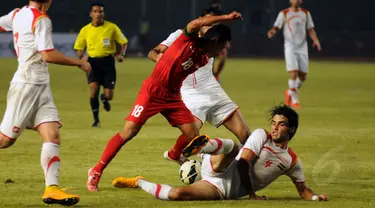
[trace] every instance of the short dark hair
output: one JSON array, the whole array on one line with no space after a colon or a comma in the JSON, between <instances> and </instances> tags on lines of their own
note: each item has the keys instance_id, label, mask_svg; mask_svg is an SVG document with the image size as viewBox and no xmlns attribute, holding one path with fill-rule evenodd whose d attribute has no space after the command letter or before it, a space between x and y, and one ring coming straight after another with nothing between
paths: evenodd
<instances>
[{"instance_id":1,"label":"short dark hair","mask_svg":"<svg viewBox=\"0 0 375 208\"><path fill-rule=\"evenodd\" d=\"M50 0L29 0L32 1L39 3L45 3L49 1Z\"/></svg>"},{"instance_id":2,"label":"short dark hair","mask_svg":"<svg viewBox=\"0 0 375 208\"><path fill-rule=\"evenodd\" d=\"M203 17L209 14L212 15L221 15L223 14L221 8L217 6L212 6L208 8L204 10L203 10L200 16L201 17Z\"/></svg>"},{"instance_id":3,"label":"short dark hair","mask_svg":"<svg viewBox=\"0 0 375 208\"><path fill-rule=\"evenodd\" d=\"M226 25L222 24L218 24L213 26L207 30L203 37L203 39L209 40L213 39L217 39L217 42L224 42L231 41L231 29Z\"/></svg>"},{"instance_id":4,"label":"short dark hair","mask_svg":"<svg viewBox=\"0 0 375 208\"><path fill-rule=\"evenodd\" d=\"M90 8L90 12L93 10L91 9L95 6L99 6L104 8L103 9L105 8L104 4L99 2L94 2L96 3L91 4Z\"/></svg>"},{"instance_id":5,"label":"short dark hair","mask_svg":"<svg viewBox=\"0 0 375 208\"><path fill-rule=\"evenodd\" d=\"M295 134L298 128L299 120L299 116L297 112L290 107L282 103L281 105L275 106L270 110L271 116L269 120L273 120L271 119L276 115L282 115L288 119L289 135L289 140L291 140Z\"/></svg>"}]
</instances>

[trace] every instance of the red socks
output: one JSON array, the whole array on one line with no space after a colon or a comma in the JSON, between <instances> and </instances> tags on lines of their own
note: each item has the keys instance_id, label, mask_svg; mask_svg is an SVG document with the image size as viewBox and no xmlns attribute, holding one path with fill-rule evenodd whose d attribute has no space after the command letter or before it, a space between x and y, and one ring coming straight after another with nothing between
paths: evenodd
<instances>
[{"instance_id":1,"label":"red socks","mask_svg":"<svg viewBox=\"0 0 375 208\"><path fill-rule=\"evenodd\" d=\"M99 162L93 169L99 172L102 172L111 161L126 142L120 135L119 133L112 137L112 138L108 143L103 153Z\"/></svg>"},{"instance_id":2,"label":"red socks","mask_svg":"<svg viewBox=\"0 0 375 208\"><path fill-rule=\"evenodd\" d=\"M180 158L181 153L184 148L188 145L190 141L187 141L187 140L183 134L181 134L178 138L175 145L174 145L173 149L168 152L168 156L172 159L175 160L179 160Z\"/></svg>"}]
</instances>

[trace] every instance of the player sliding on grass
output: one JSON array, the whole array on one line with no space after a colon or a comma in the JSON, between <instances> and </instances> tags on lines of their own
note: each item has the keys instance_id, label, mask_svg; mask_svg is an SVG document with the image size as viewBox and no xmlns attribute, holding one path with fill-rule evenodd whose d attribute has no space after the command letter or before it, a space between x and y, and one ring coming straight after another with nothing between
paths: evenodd
<instances>
[{"instance_id":1,"label":"player sliding on grass","mask_svg":"<svg viewBox=\"0 0 375 208\"><path fill-rule=\"evenodd\" d=\"M0 148L6 148L13 145L24 129L28 128L36 130L40 135L44 141L41 154L41 164L45 174L45 182L46 186L44 194L42 198L45 203L50 204L73 205L79 202L79 196L68 194L58 188L59 182L59 177L60 159L59 155L60 149L60 140L59 129L61 126L57 110L52 97L49 81L48 63L53 63L61 65L66 65L77 66L86 72L89 72L91 68L88 62L74 58L70 58L55 50L52 40L52 26L51 21L45 13L49 8L51 4L51 0L31 0L29 4L21 9L15 9L7 15L0 17L0 31L12 31L14 38L14 44L19 65L17 70L11 82L8 94L6 111L0 129Z\"/></svg>"},{"instance_id":2,"label":"player sliding on grass","mask_svg":"<svg viewBox=\"0 0 375 208\"><path fill-rule=\"evenodd\" d=\"M248 195L249 199L262 200L266 200L266 196L257 196L256 192L266 187L282 175L287 175L295 185L300 196L306 200L314 200L325 201L329 198L325 195L316 195L306 184L301 162L296 155L288 146L288 144L295 134L298 127L298 114L288 106L280 105L272 109L271 114L271 132L261 129L255 130L248 139L243 147L239 150L232 140L221 140L223 145L218 150L212 146L211 142L218 143L218 139L211 140L205 145L201 151L201 156L203 159L201 172L202 176L202 180L188 186L176 187L173 188L168 185L157 184L147 181L140 176L133 178L126 178L120 177L113 180L112 184L118 188L134 188L138 187L162 200L212 200L235 199ZM195 152L184 151L185 156L189 156Z\"/></svg>"},{"instance_id":3,"label":"player sliding on grass","mask_svg":"<svg viewBox=\"0 0 375 208\"><path fill-rule=\"evenodd\" d=\"M142 127L148 119L158 113L160 113L168 120L171 125L179 128L184 135L189 144L185 143L175 145L176 151L180 151L186 147L189 149L199 148L209 140L206 136L199 136L199 130L194 124L195 121L191 113L182 100L180 94L180 90L183 80L190 74L194 72L200 67L206 65L210 57L214 57L226 46L227 42L231 40L231 32L229 27L221 24L216 25L207 30L203 37L199 37L198 33L201 27L232 20L242 19L241 13L233 12L231 14L218 16L209 16L196 19L192 21L185 27L184 31L174 43L166 52L157 63L151 76L144 81L133 107L126 120L125 126L121 132L112 137L105 149L99 162L93 168L89 170L87 186L88 190L93 191L97 191L100 178L104 170L124 144L136 136Z\"/></svg>"},{"instance_id":4,"label":"player sliding on grass","mask_svg":"<svg viewBox=\"0 0 375 208\"><path fill-rule=\"evenodd\" d=\"M191 112L195 119L195 124L198 129L201 129L206 120L211 124L217 127L223 125L237 137L243 145L250 134L249 129L242 114L238 109L239 107L230 99L216 79L213 73L214 58L212 57L207 64L188 76L182 83L181 91L182 99L186 106ZM184 30L180 29L169 35L169 37L149 52L149 58L154 61L158 62L161 57L183 32ZM181 163L185 162L186 158L180 157L182 149L174 148L164 153L164 158ZM213 16L220 15L221 11L216 8L210 8L201 13L201 18L207 16ZM177 140L176 145L187 145L189 142L182 133ZM198 35L203 36L204 32L211 27L209 26L204 26L199 30Z\"/></svg>"}]
</instances>

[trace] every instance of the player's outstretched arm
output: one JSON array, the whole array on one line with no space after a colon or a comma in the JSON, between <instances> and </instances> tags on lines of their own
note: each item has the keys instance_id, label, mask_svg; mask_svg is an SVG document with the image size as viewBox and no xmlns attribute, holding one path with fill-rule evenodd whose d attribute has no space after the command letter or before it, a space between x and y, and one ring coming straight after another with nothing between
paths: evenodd
<instances>
[{"instance_id":1,"label":"player's outstretched arm","mask_svg":"<svg viewBox=\"0 0 375 208\"><path fill-rule=\"evenodd\" d=\"M274 27L273 27L268 31L267 35L269 39L270 38L274 37L279 29L280 28Z\"/></svg>"},{"instance_id":2,"label":"player's outstretched arm","mask_svg":"<svg viewBox=\"0 0 375 208\"><path fill-rule=\"evenodd\" d=\"M69 57L66 56L60 52L56 50L46 50L48 51L44 51L40 52L42 56L43 61L50 63L56 64L63 65L77 66L83 70L83 71L88 72L91 70L91 66L90 65L87 61Z\"/></svg>"},{"instance_id":3,"label":"player's outstretched arm","mask_svg":"<svg viewBox=\"0 0 375 208\"><path fill-rule=\"evenodd\" d=\"M239 19L243 19L241 13L239 13L235 11L232 12L232 13L224 15L216 16L207 16L198 18L189 22L187 26L186 27L186 32L191 33L199 31L200 28L204 26L209 26L220 22L225 23L225 22Z\"/></svg>"},{"instance_id":4,"label":"player's outstretched arm","mask_svg":"<svg viewBox=\"0 0 375 208\"><path fill-rule=\"evenodd\" d=\"M249 199L262 200L266 200L268 199L264 196L257 196L253 189L249 172L250 172L250 166L252 162L256 157L256 156L250 149L244 148L242 152L241 156L238 162L238 168L241 180L241 182L245 187L249 194Z\"/></svg>"},{"instance_id":5,"label":"player's outstretched arm","mask_svg":"<svg viewBox=\"0 0 375 208\"><path fill-rule=\"evenodd\" d=\"M310 28L309 30L308 28L308 33L310 37L313 41L313 46L317 48L318 51L321 51L321 47L320 42L314 29L315 28Z\"/></svg>"},{"instance_id":6,"label":"player's outstretched arm","mask_svg":"<svg viewBox=\"0 0 375 208\"><path fill-rule=\"evenodd\" d=\"M304 200L322 201L326 201L328 200L328 196L324 195L326 194L317 195L307 186L305 182L294 182L294 183L299 194Z\"/></svg>"},{"instance_id":7,"label":"player's outstretched arm","mask_svg":"<svg viewBox=\"0 0 375 208\"><path fill-rule=\"evenodd\" d=\"M148 56L149 59L155 62L158 62L161 57L163 54L168 48L167 46L160 44L159 45L149 51Z\"/></svg>"}]
</instances>

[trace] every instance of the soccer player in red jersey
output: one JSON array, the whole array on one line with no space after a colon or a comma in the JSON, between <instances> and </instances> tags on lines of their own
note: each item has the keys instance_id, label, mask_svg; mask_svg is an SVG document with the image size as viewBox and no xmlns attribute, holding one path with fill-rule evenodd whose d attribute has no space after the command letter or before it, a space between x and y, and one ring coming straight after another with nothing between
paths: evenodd
<instances>
[{"instance_id":1,"label":"soccer player in red jersey","mask_svg":"<svg viewBox=\"0 0 375 208\"><path fill-rule=\"evenodd\" d=\"M184 32L170 47L157 63L151 76L144 81L133 107L126 120L123 130L114 136L112 138L107 145L98 164L89 170L88 177L87 187L89 191L98 191L98 184L103 171L124 144L136 136L142 127L148 119L158 113L160 113L168 120L171 125L179 128L186 138L176 143L174 149L180 152L184 149L189 149L189 152L195 149L199 150L209 139L205 136L199 136L199 131L194 124L195 121L192 115L183 102L180 95L180 90L183 80L190 74L194 72L199 68L207 64L209 58L217 55L226 45L231 39L231 31L229 27L220 23L238 19L242 19L242 15L236 11L229 14L217 16L208 16L196 19L192 21L185 27ZM203 37L198 37L198 32L201 27L214 25L206 31Z\"/></svg>"}]
</instances>

